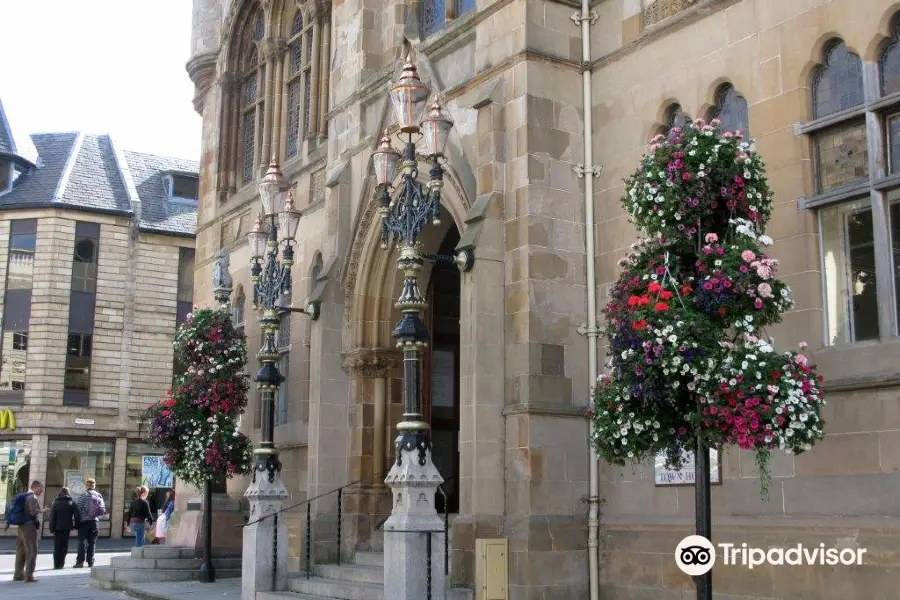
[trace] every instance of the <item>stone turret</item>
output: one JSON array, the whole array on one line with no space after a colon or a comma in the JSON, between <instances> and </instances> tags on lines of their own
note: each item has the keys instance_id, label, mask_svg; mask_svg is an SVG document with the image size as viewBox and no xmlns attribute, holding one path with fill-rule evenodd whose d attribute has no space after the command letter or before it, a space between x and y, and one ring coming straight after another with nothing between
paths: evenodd
<instances>
[{"instance_id":1,"label":"stone turret","mask_svg":"<svg viewBox=\"0 0 900 600\"><path fill-rule=\"evenodd\" d=\"M229 0L193 0L192 36L191 41L191 57L186 66L189 75L195 86L194 103L195 110L201 114L206 93L214 80L215 76L215 69L221 36L224 8L224 4Z\"/></svg>"}]
</instances>

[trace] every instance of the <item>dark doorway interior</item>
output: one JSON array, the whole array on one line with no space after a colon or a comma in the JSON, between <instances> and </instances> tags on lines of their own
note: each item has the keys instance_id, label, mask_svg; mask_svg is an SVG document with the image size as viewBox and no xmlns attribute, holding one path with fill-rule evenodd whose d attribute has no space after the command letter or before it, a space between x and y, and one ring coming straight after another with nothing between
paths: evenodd
<instances>
[{"instance_id":1,"label":"dark doorway interior","mask_svg":"<svg viewBox=\"0 0 900 600\"><path fill-rule=\"evenodd\" d=\"M443 488L448 495L449 511L456 514L459 509L459 451L460 407L459 375L460 353L460 272L455 265L435 264L432 271L427 292L428 307L426 316L431 338L424 359L423 395L426 420L430 421L433 444L433 461L445 481ZM438 253L444 255L451 255L460 238L458 230L453 226L444 238ZM440 513L445 510L445 501L439 493L436 499L436 507Z\"/></svg>"}]
</instances>

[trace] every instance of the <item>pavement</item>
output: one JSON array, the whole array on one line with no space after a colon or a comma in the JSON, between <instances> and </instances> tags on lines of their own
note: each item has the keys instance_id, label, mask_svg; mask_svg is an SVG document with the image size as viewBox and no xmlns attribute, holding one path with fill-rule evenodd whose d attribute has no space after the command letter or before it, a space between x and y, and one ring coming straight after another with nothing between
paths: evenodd
<instances>
[{"instance_id":1,"label":"pavement","mask_svg":"<svg viewBox=\"0 0 900 600\"><path fill-rule=\"evenodd\" d=\"M107 539L101 538L97 540L97 551L108 552L129 552L133 544L133 538L113 539ZM16 536L0 536L0 555L15 554L16 548ZM38 548L39 554L52 554L53 550L53 538L45 537L40 540ZM69 545L69 553L74 556L77 551L77 535L73 532ZM0 531L2 531L2 525L0 525Z\"/></svg>"},{"instance_id":2,"label":"pavement","mask_svg":"<svg viewBox=\"0 0 900 600\"><path fill-rule=\"evenodd\" d=\"M161 582L134 584L126 591L106 591L90 586L90 569L73 569L75 555L71 553L66 560L66 568L57 571L52 568L52 543L42 539L38 549L45 551L50 545L51 554L39 553L35 575L37 582L30 584L12 581L14 566L14 554L0 554L0 599L11 599L24 593L29 600L126 600L130 599L151 600L218 600L239 599L241 594L240 579L225 579L209 584L194 582ZM127 556L129 552L100 552L95 555L95 566L108 566L112 557Z\"/></svg>"}]
</instances>

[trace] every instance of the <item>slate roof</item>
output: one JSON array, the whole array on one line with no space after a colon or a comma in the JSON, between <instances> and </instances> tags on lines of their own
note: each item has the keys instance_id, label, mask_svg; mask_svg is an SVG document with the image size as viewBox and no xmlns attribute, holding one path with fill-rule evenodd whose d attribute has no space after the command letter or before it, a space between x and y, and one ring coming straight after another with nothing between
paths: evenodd
<instances>
[{"instance_id":1,"label":"slate roof","mask_svg":"<svg viewBox=\"0 0 900 600\"><path fill-rule=\"evenodd\" d=\"M196 203L174 202L168 198L164 175L168 172L198 175L199 162L118 150L109 135L87 135L71 132L35 134L30 136L38 155L37 166L18 178L11 191L0 196L0 209L9 208L62 205L87 211L131 215L136 213L132 202L139 200L141 212L140 229L178 235L195 235L197 210ZM3 142L4 127L0 126L0 145Z\"/></svg>"},{"instance_id":2,"label":"slate roof","mask_svg":"<svg viewBox=\"0 0 900 600\"><path fill-rule=\"evenodd\" d=\"M0 100L0 153L12 155L33 165L37 162L38 153L31 140L27 135L23 135L22 132L14 128L7 117L6 112Z\"/></svg>"}]
</instances>

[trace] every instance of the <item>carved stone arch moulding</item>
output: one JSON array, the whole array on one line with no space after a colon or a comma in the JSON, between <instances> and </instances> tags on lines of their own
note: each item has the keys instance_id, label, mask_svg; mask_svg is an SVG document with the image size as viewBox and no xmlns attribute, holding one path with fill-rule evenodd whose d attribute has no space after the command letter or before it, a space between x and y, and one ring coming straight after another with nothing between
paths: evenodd
<instances>
[{"instance_id":1,"label":"carved stone arch moulding","mask_svg":"<svg viewBox=\"0 0 900 600\"><path fill-rule=\"evenodd\" d=\"M374 197L374 190L371 177L367 177L365 188L365 204L354 231L351 248L344 266L344 274L342 278L344 285L344 327L349 327L352 319L354 299L358 292L357 283L361 256L367 244L380 243L376 234L371 231L372 227L377 225L379 216L377 211L378 205ZM448 165L445 174L445 191L449 189L453 191L442 198L443 213L451 217L461 233L465 230L465 218L471 206L463 187L452 165ZM427 168L423 163L421 172L427 172Z\"/></svg>"}]
</instances>

